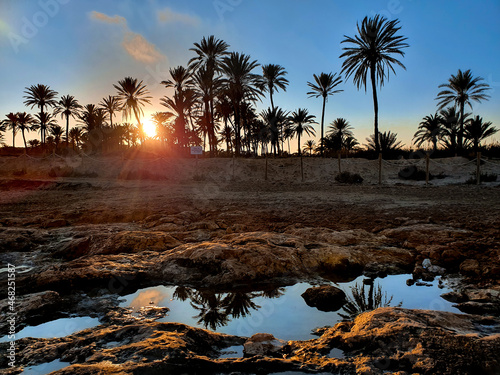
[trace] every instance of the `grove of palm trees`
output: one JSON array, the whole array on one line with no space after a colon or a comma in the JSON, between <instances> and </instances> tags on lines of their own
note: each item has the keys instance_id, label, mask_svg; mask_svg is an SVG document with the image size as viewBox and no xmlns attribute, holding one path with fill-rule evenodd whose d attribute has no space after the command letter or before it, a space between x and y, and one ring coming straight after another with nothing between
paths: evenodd
<instances>
[{"instance_id":1,"label":"grove of palm trees","mask_svg":"<svg viewBox=\"0 0 500 375\"><path fill-rule=\"evenodd\" d=\"M184 65L171 66L157 84L164 94L158 97L152 83L131 74L109 83L93 104L80 100L78 92L63 92L42 82L28 85L19 99L26 110L8 112L0 123L0 232L1 283L0 326L0 372L8 374L300 374L500 374L500 232L499 145L491 141L498 130L479 105L489 100L493 91L485 79L468 67L450 71L435 88L434 105L413 124L414 136L408 143L386 120L388 87L412 66L407 60L413 41L405 36L405 24L378 14L362 18L337 45L340 70L311 71L299 106L286 105L294 82L287 61L260 62L212 34L186 47L191 56ZM334 105L350 89L369 98L370 124L358 123L353 108ZM93 18L126 31L122 46L129 46L133 25L122 17L95 13ZM363 139L355 137L368 125L371 134ZM193 23L197 21L186 16L176 23ZM174 16L166 11L161 20Z\"/></svg>"}]
</instances>

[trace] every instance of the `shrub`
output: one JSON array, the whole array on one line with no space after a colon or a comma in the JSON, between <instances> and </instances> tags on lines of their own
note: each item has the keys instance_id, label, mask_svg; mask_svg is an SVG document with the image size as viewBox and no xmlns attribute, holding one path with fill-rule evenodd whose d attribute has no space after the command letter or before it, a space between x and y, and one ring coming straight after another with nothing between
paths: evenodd
<instances>
[{"instance_id":1,"label":"shrub","mask_svg":"<svg viewBox=\"0 0 500 375\"><path fill-rule=\"evenodd\" d=\"M481 173L480 176L480 182L496 182L497 180L497 175L493 173L490 174L486 173ZM475 174L473 174L466 182L466 184L476 184L477 182L477 178Z\"/></svg>"},{"instance_id":2,"label":"shrub","mask_svg":"<svg viewBox=\"0 0 500 375\"><path fill-rule=\"evenodd\" d=\"M415 166L409 166L402 169L398 172L398 177L401 179L408 180L421 181L425 181L426 179L426 172L423 170ZM433 179L434 175L433 177L429 172L429 180Z\"/></svg>"},{"instance_id":3,"label":"shrub","mask_svg":"<svg viewBox=\"0 0 500 375\"><path fill-rule=\"evenodd\" d=\"M361 184L363 181L363 179L359 174L355 173L351 173L346 171L339 174L335 177L335 180L340 183L355 184Z\"/></svg>"}]
</instances>

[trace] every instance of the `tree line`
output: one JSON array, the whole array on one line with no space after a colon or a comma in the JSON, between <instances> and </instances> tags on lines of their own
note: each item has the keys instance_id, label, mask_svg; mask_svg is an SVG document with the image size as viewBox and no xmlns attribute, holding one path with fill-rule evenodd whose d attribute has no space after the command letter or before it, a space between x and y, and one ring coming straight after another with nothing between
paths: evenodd
<instances>
[{"instance_id":1,"label":"tree line","mask_svg":"<svg viewBox=\"0 0 500 375\"><path fill-rule=\"evenodd\" d=\"M297 154L315 152L322 156L360 150L360 146L347 119L339 117L331 123L325 134L324 122L328 98L343 91L340 87L344 79L351 79L358 89L371 87L374 113L374 132L367 140L365 148L377 154L400 150L402 146L395 133L390 131L380 132L378 122L378 87L383 86L397 67L406 69L398 57L403 57L407 38L399 34L399 21L377 16L364 18L353 37L343 36L342 72L313 74L313 79L307 83L310 90L306 95L322 100L319 145L310 139L302 144L303 136L315 136L316 117L305 108L288 111L274 103L274 93L286 90L289 84L286 68L277 64L261 65L246 53L230 52L228 43L213 36L205 37L190 49L194 55L185 66L169 68L170 79L161 82L165 87L174 89L173 95L160 98L160 104L166 109L152 115L157 140L173 153L184 154L189 146L203 144L211 156L221 155L223 146L226 154L271 154L278 155L291 154L290 139L297 138ZM20 130L25 147L56 151L82 148L100 152L147 145L148 141L144 128L144 109L153 100L146 85L134 77L126 77L113 85L115 93L104 98L97 104L81 105L73 95L61 96L47 85L39 84L25 88L24 104L32 109L36 107L39 111L34 115L24 112L7 114L0 126L0 132L11 131L14 145L16 135ZM482 141L497 131L491 123L465 112L465 107L489 98L489 87L481 77L474 77L470 70L460 71L450 77L447 83L440 85L438 110L422 120L414 137L414 143L418 148L428 141L435 152L439 146L459 155L472 146L477 152ZM257 114L256 101L263 101L266 95L271 105ZM40 132L40 139L26 140L27 132ZM116 123L114 118L119 111L126 122ZM56 123L58 114L66 123L64 128ZM78 125L70 128L70 119L75 119Z\"/></svg>"}]
</instances>

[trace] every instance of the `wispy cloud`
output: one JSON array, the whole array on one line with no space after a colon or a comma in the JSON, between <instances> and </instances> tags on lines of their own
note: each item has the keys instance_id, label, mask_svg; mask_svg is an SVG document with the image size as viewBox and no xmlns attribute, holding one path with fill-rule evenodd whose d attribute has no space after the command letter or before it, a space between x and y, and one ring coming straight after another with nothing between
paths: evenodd
<instances>
[{"instance_id":1,"label":"wispy cloud","mask_svg":"<svg viewBox=\"0 0 500 375\"><path fill-rule=\"evenodd\" d=\"M96 11L92 11L90 17L91 15L91 18L105 23L112 24L122 24L126 26L127 22L125 18L117 15L111 17L103 13L98 12Z\"/></svg>"},{"instance_id":2,"label":"wispy cloud","mask_svg":"<svg viewBox=\"0 0 500 375\"><path fill-rule=\"evenodd\" d=\"M166 58L156 47L155 45L149 42L140 34L132 32L127 32L124 37L122 44L125 49L130 56L139 61L149 64L153 64L163 60Z\"/></svg>"},{"instance_id":3,"label":"wispy cloud","mask_svg":"<svg viewBox=\"0 0 500 375\"><path fill-rule=\"evenodd\" d=\"M169 8L165 8L157 12L158 20L163 23L176 23L174 22L183 23L192 26L197 26L200 24L200 20L198 17L183 13L175 12Z\"/></svg>"},{"instance_id":4,"label":"wispy cloud","mask_svg":"<svg viewBox=\"0 0 500 375\"><path fill-rule=\"evenodd\" d=\"M100 12L92 11L90 17L94 20L108 24L124 25L124 33L122 42L122 46L127 53L135 60L148 64L154 64L166 60L166 56L161 53L154 44L149 42L142 34L136 33L130 30L127 24L127 21L124 17L116 15L112 17Z\"/></svg>"}]
</instances>

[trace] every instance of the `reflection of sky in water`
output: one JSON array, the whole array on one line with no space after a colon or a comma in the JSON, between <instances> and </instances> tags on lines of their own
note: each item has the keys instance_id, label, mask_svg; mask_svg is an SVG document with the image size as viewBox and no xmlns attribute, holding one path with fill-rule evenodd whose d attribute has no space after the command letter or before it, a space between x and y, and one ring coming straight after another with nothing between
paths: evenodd
<instances>
[{"instance_id":1,"label":"reflection of sky in water","mask_svg":"<svg viewBox=\"0 0 500 375\"><path fill-rule=\"evenodd\" d=\"M54 361L47 363L39 364L41 365L31 366L23 369L22 375L39 375L51 373L51 372L59 370L70 365L71 364L66 362L62 362L59 360L54 360Z\"/></svg>"},{"instance_id":2,"label":"reflection of sky in water","mask_svg":"<svg viewBox=\"0 0 500 375\"><path fill-rule=\"evenodd\" d=\"M27 326L15 335L16 340L21 338L28 337L44 338L63 337L87 328L91 328L100 324L97 318L85 317L76 317L72 318L63 318L51 321L35 326ZM0 342L9 342L8 336L0 337Z\"/></svg>"},{"instance_id":3,"label":"reflection of sky in water","mask_svg":"<svg viewBox=\"0 0 500 375\"><path fill-rule=\"evenodd\" d=\"M247 316L238 318L230 318L228 324L216 330L219 332L243 336L250 336L259 332L271 333L278 338L287 340L294 339L312 339L311 330L317 327L328 325L332 326L342 319L337 312L323 312L307 306L301 295L310 285L306 283L299 283L285 288L285 294L278 298L271 299L259 296L252 299L253 303L261 307L256 310L251 310ZM412 275L397 275L375 280L375 286L381 285L383 294L394 297L390 305L394 306L401 302L403 308L424 309L458 312L451 303L441 298L440 294L451 290L447 288L437 288L438 282L436 278L432 287L420 286L407 286L406 281ZM168 315L158 321L178 322L204 328L202 324L198 324L196 316L200 312L192 307L189 299L183 301L171 299L176 287L159 286L139 290L131 295L125 296L121 306L132 306L136 308L149 305L152 300L159 306L165 306L170 308ZM359 286L365 277L361 276L352 282L339 284L340 288L344 290L349 297L351 287L357 282ZM368 290L368 286L364 289Z\"/></svg>"}]
</instances>

